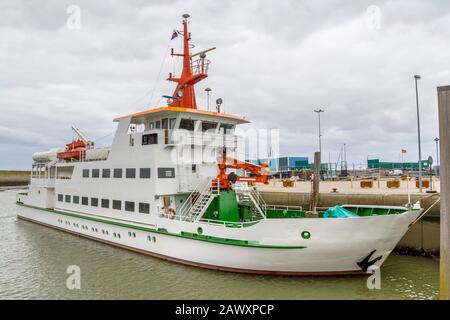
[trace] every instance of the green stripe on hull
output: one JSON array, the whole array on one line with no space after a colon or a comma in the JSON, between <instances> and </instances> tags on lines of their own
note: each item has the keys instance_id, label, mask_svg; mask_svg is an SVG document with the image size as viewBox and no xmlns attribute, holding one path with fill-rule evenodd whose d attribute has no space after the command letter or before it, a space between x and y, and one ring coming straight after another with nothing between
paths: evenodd
<instances>
[{"instance_id":1,"label":"green stripe on hull","mask_svg":"<svg viewBox=\"0 0 450 320\"><path fill-rule=\"evenodd\" d=\"M307 247L303 246L291 246L269 245L260 244L256 241L252 241L235 239L222 238L211 236L192 233L183 231L179 234L172 233L163 228L154 229L147 227L132 225L107 219L92 217L50 209L46 209L28 205L26 205L20 202L15 203L21 206L48 212L92 221L134 229L149 232L161 234L188 239L208 242L218 244L230 245L256 248L279 249L303 249Z\"/></svg>"}]
</instances>

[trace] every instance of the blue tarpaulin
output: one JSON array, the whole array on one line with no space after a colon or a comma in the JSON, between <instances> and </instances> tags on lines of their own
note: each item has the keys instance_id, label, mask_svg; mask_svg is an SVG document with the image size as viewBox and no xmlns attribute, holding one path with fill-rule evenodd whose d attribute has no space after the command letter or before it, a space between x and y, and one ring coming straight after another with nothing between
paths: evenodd
<instances>
[{"instance_id":1,"label":"blue tarpaulin","mask_svg":"<svg viewBox=\"0 0 450 320\"><path fill-rule=\"evenodd\" d=\"M358 215L348 210L347 210L340 206L336 206L331 208L330 208L324 212L323 217L324 218L352 218L359 217Z\"/></svg>"}]
</instances>

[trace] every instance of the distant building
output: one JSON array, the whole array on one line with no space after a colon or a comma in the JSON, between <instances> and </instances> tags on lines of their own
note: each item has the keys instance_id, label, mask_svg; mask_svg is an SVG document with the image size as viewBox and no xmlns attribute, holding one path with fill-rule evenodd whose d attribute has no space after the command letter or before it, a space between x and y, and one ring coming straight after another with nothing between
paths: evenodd
<instances>
[{"instance_id":1,"label":"distant building","mask_svg":"<svg viewBox=\"0 0 450 320\"><path fill-rule=\"evenodd\" d=\"M415 171L419 170L419 163L417 162L382 162L381 163L379 159L369 159L371 160L367 160L367 165L368 169L378 169L393 170L397 169L404 170L410 170ZM430 166L428 160L422 160L422 169L425 170L429 170Z\"/></svg>"},{"instance_id":2,"label":"distant building","mask_svg":"<svg viewBox=\"0 0 450 320\"><path fill-rule=\"evenodd\" d=\"M312 166L309 162L308 157L292 157L281 157L268 160L268 159L247 160L247 162L250 162L254 164L261 165L264 163L268 163L270 171L273 172L286 171L293 170L308 169Z\"/></svg>"}]
</instances>

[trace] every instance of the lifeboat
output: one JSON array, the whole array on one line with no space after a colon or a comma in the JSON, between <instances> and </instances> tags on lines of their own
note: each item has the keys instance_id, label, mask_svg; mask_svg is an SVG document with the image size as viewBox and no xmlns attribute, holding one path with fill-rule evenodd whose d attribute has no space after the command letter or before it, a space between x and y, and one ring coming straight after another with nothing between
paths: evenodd
<instances>
[{"instance_id":1,"label":"lifeboat","mask_svg":"<svg viewBox=\"0 0 450 320\"><path fill-rule=\"evenodd\" d=\"M67 144L66 145L66 149L62 152L57 153L57 157L58 159L67 161L74 160L80 160L82 153L83 155L87 148L86 144L83 140L79 139Z\"/></svg>"}]
</instances>

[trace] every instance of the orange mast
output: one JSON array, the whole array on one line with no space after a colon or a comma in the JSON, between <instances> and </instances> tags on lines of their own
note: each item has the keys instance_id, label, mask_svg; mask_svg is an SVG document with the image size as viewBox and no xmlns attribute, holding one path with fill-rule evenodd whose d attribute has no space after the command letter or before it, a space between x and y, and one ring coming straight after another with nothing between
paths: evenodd
<instances>
[{"instance_id":1,"label":"orange mast","mask_svg":"<svg viewBox=\"0 0 450 320\"><path fill-rule=\"evenodd\" d=\"M171 72L167 80L178 83L172 97L172 100L169 104L169 106L197 109L194 87L195 84L207 77L207 72L210 61L206 59L205 51L198 54L192 55L190 53L190 43L191 37L188 31L188 21L189 15L184 13L183 18L183 32L177 32L183 35L183 53L181 54L174 53L172 47L172 56L183 56L183 68L181 76L179 78L173 77ZM197 60L192 62L192 57L198 55L201 57Z\"/></svg>"}]
</instances>

